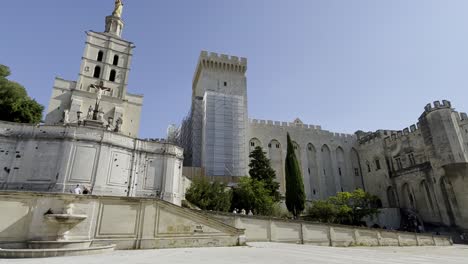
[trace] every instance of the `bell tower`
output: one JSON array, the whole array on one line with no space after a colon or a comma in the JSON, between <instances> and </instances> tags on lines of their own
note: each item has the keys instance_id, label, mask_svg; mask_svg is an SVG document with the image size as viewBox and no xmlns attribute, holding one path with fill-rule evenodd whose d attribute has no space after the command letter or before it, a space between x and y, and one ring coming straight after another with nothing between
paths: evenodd
<instances>
[{"instance_id":1,"label":"bell tower","mask_svg":"<svg viewBox=\"0 0 468 264\"><path fill-rule=\"evenodd\" d=\"M78 79L75 83L61 79L56 79L54 89L46 119L47 124L67 123L72 124L81 124L83 120L90 119L88 113L92 112L92 119L96 120L96 116L100 116L98 121L110 129L118 131L132 137L137 137L143 97L127 93L127 87L133 54L134 44L122 38L122 33L124 26L122 18L123 4L121 0L116 0L114 10L105 20L105 32L86 31L87 36ZM65 118L64 110L67 110L68 118ZM114 123L118 120L122 121L119 125Z\"/></svg>"}]
</instances>

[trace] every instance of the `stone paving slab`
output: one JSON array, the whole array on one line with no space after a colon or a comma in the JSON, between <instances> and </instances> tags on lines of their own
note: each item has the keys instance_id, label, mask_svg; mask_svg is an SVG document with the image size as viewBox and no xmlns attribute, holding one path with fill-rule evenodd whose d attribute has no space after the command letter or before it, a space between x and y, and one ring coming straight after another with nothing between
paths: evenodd
<instances>
[{"instance_id":1,"label":"stone paving slab","mask_svg":"<svg viewBox=\"0 0 468 264\"><path fill-rule=\"evenodd\" d=\"M0 263L12 263L31 264L36 263L61 264L65 263L70 264L99 264L103 263L122 264L134 263L141 264L167 263L182 264L216 264L232 263L241 264L247 263L266 264L273 264L277 263L292 264L300 263L309 264L317 263L322 264L334 263L359 264L403 263L420 264L447 264L468 263L468 246L436 247L362 247L343 248L323 247L317 246L258 242L260 243L251 243L245 247L209 248L166 249L156 250L122 251L117 251L100 255L50 258L45 262L41 259L5 260L0 259Z\"/></svg>"}]
</instances>

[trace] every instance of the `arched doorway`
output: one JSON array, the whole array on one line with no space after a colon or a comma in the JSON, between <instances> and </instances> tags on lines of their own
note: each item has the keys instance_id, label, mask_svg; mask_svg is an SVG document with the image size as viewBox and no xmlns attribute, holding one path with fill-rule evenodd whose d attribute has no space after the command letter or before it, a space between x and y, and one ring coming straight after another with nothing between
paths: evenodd
<instances>
[{"instance_id":1,"label":"arched doorway","mask_svg":"<svg viewBox=\"0 0 468 264\"><path fill-rule=\"evenodd\" d=\"M396 208L398 207L397 202L396 196L394 190L395 189L391 186L390 185L387 189L387 193L388 207L392 208Z\"/></svg>"}]
</instances>

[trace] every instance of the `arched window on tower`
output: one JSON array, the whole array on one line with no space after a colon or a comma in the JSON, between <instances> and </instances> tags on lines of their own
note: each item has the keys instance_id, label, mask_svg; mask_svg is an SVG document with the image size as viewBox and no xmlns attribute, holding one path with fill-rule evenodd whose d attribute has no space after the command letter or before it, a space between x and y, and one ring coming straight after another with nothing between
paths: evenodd
<instances>
[{"instance_id":1,"label":"arched window on tower","mask_svg":"<svg viewBox=\"0 0 468 264\"><path fill-rule=\"evenodd\" d=\"M94 71L93 77L96 78L100 78L101 69L100 66L95 66Z\"/></svg>"},{"instance_id":2,"label":"arched window on tower","mask_svg":"<svg viewBox=\"0 0 468 264\"><path fill-rule=\"evenodd\" d=\"M115 82L116 76L116 72L115 70L111 70L110 72L109 81Z\"/></svg>"},{"instance_id":3,"label":"arched window on tower","mask_svg":"<svg viewBox=\"0 0 468 264\"><path fill-rule=\"evenodd\" d=\"M104 53L102 52L104 51L100 51L98 52L97 61L102 62Z\"/></svg>"},{"instance_id":4,"label":"arched window on tower","mask_svg":"<svg viewBox=\"0 0 468 264\"><path fill-rule=\"evenodd\" d=\"M117 66L119 62L119 56L118 55L114 55L113 61L113 65Z\"/></svg>"}]
</instances>

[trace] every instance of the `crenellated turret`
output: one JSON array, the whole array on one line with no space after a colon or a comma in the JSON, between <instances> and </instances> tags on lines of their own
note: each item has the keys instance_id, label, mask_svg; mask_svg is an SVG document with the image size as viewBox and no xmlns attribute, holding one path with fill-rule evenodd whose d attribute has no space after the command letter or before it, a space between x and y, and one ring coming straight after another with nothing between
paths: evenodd
<instances>
[{"instance_id":1,"label":"crenellated turret","mask_svg":"<svg viewBox=\"0 0 468 264\"><path fill-rule=\"evenodd\" d=\"M443 99L442 104L439 101L435 101L433 105L430 104L426 105L424 113L419 118L422 136L423 136L425 145L429 148L433 157L438 159L441 165L460 162L467 162L468 160L465 150L465 145L461 136L460 126L458 122L461 116L453 110L449 101Z\"/></svg>"}]
</instances>

